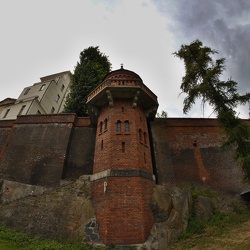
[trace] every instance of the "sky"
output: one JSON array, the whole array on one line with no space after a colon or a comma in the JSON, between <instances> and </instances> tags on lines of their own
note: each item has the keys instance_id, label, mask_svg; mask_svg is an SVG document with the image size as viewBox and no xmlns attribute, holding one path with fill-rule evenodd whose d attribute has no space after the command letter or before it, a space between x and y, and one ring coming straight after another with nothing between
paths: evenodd
<instances>
[{"instance_id":1,"label":"sky","mask_svg":"<svg viewBox=\"0 0 250 250\"><path fill-rule=\"evenodd\" d=\"M112 70L120 69L122 63L125 68L139 74L143 81L158 97L159 107L157 112L166 111L169 117L213 117L212 107L206 106L204 112L200 103L196 103L188 114L184 115L182 111L184 95L180 91L181 80L185 73L183 62L172 54L180 49L181 44L188 44L197 39L201 40L204 45L215 49L219 52L218 56L226 58L226 70L223 77L226 81L229 77L238 82L240 94L250 92L250 0L125 0L7 0L0 0L0 29L1 33L0 46L0 70L1 74L0 87L0 100L7 98L17 98L24 88L40 81L41 77L69 70L73 73L81 51L91 46L99 46L100 51L108 57L112 65ZM249 118L249 108L247 104L237 109L238 115L242 118Z\"/></svg>"}]
</instances>

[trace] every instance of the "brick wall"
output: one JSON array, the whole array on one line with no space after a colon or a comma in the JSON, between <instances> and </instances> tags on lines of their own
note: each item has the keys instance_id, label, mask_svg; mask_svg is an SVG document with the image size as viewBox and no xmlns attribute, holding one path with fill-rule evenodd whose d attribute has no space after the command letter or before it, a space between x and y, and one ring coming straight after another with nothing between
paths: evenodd
<instances>
[{"instance_id":1,"label":"brick wall","mask_svg":"<svg viewBox=\"0 0 250 250\"><path fill-rule=\"evenodd\" d=\"M146 241L147 239L153 224L153 219L150 207L150 202L152 191L153 181L138 177L110 177L108 178L100 179L91 183L92 202L95 209L95 214L98 222L100 235L104 244L123 244L142 243ZM104 192L104 182L107 182L107 187L106 192Z\"/></svg>"},{"instance_id":2,"label":"brick wall","mask_svg":"<svg viewBox=\"0 0 250 250\"><path fill-rule=\"evenodd\" d=\"M152 174L152 163L148 133L147 122L143 111L139 106L135 109L131 107L131 100L129 101L120 101L115 103L115 108L111 109L107 106L102 109L100 116L98 120L95 153L96 151L94 173L100 172L107 169L136 169L145 171ZM118 120L121 121L121 132L116 132L116 125ZM129 121L129 132L125 132L125 121ZM106 118L107 120L107 129L104 129L104 124ZM102 132L100 132L100 125L101 121L103 124ZM141 129L142 139L139 138L139 129ZM146 142L144 140L144 134L145 132ZM124 142L124 153L122 148L123 144Z\"/></svg>"},{"instance_id":3,"label":"brick wall","mask_svg":"<svg viewBox=\"0 0 250 250\"><path fill-rule=\"evenodd\" d=\"M159 184L182 182L201 184L205 184L210 186L227 192L240 193L248 185L243 183L243 175L239 166L237 166L233 159L233 150L229 151L222 151L221 146L224 136L215 119L173 118L158 118L151 122L151 126L156 164L158 178Z\"/></svg>"},{"instance_id":4,"label":"brick wall","mask_svg":"<svg viewBox=\"0 0 250 250\"><path fill-rule=\"evenodd\" d=\"M12 127L4 125L2 121L0 127L1 134L5 135L1 137L0 168L0 176L1 178L24 183L33 185L48 186L58 186L62 177L63 171L65 178L75 179L83 174L88 174L92 173L93 161L93 147L95 135L92 128L88 127L90 123L89 119L77 119L75 114L62 114L58 115L39 115L19 116L13 123Z\"/></svg>"}]
</instances>

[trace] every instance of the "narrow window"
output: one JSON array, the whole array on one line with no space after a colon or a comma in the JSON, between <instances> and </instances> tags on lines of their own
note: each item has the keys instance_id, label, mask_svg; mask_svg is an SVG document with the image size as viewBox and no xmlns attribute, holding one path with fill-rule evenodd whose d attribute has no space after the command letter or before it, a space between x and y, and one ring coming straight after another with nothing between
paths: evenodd
<instances>
[{"instance_id":1,"label":"narrow window","mask_svg":"<svg viewBox=\"0 0 250 250\"><path fill-rule=\"evenodd\" d=\"M139 129L139 140L142 141L142 131L143 130Z\"/></svg>"},{"instance_id":2,"label":"narrow window","mask_svg":"<svg viewBox=\"0 0 250 250\"><path fill-rule=\"evenodd\" d=\"M103 150L103 139L101 142L101 150Z\"/></svg>"},{"instance_id":3,"label":"narrow window","mask_svg":"<svg viewBox=\"0 0 250 250\"><path fill-rule=\"evenodd\" d=\"M147 135L145 131L144 134L144 144L147 144Z\"/></svg>"},{"instance_id":4,"label":"narrow window","mask_svg":"<svg viewBox=\"0 0 250 250\"><path fill-rule=\"evenodd\" d=\"M60 99L60 95L56 95L58 96L55 98L56 103L58 103L59 99Z\"/></svg>"},{"instance_id":5,"label":"narrow window","mask_svg":"<svg viewBox=\"0 0 250 250\"><path fill-rule=\"evenodd\" d=\"M125 142L122 142L122 151L124 154L125 150Z\"/></svg>"},{"instance_id":6,"label":"narrow window","mask_svg":"<svg viewBox=\"0 0 250 250\"><path fill-rule=\"evenodd\" d=\"M144 163L146 163L146 155L144 151Z\"/></svg>"},{"instance_id":7,"label":"narrow window","mask_svg":"<svg viewBox=\"0 0 250 250\"><path fill-rule=\"evenodd\" d=\"M11 109L7 109L7 110L4 115L3 118L6 118L10 110Z\"/></svg>"},{"instance_id":8,"label":"narrow window","mask_svg":"<svg viewBox=\"0 0 250 250\"><path fill-rule=\"evenodd\" d=\"M61 86L61 92L63 92L65 87L64 84Z\"/></svg>"},{"instance_id":9,"label":"narrow window","mask_svg":"<svg viewBox=\"0 0 250 250\"><path fill-rule=\"evenodd\" d=\"M121 122L122 121L118 120L116 126L116 132L119 132L117 133L121 132Z\"/></svg>"},{"instance_id":10,"label":"narrow window","mask_svg":"<svg viewBox=\"0 0 250 250\"><path fill-rule=\"evenodd\" d=\"M100 133L102 133L103 126L103 122L101 120L100 125Z\"/></svg>"},{"instance_id":11,"label":"narrow window","mask_svg":"<svg viewBox=\"0 0 250 250\"><path fill-rule=\"evenodd\" d=\"M107 130L107 117L104 121L104 130Z\"/></svg>"},{"instance_id":12,"label":"narrow window","mask_svg":"<svg viewBox=\"0 0 250 250\"><path fill-rule=\"evenodd\" d=\"M51 112L49 113L53 114L55 112L55 108L53 106L51 109Z\"/></svg>"},{"instance_id":13,"label":"narrow window","mask_svg":"<svg viewBox=\"0 0 250 250\"><path fill-rule=\"evenodd\" d=\"M46 85L47 84L42 84L42 85L39 90L39 91L43 91Z\"/></svg>"},{"instance_id":14,"label":"narrow window","mask_svg":"<svg viewBox=\"0 0 250 250\"><path fill-rule=\"evenodd\" d=\"M125 122L125 132L129 132L130 131L130 127L129 122L127 119Z\"/></svg>"},{"instance_id":15,"label":"narrow window","mask_svg":"<svg viewBox=\"0 0 250 250\"><path fill-rule=\"evenodd\" d=\"M18 115L22 115L23 112L26 106L27 105L23 105L20 110L18 114Z\"/></svg>"},{"instance_id":16,"label":"narrow window","mask_svg":"<svg viewBox=\"0 0 250 250\"><path fill-rule=\"evenodd\" d=\"M27 95L30 89L31 88L26 88L24 94L25 95Z\"/></svg>"}]
</instances>

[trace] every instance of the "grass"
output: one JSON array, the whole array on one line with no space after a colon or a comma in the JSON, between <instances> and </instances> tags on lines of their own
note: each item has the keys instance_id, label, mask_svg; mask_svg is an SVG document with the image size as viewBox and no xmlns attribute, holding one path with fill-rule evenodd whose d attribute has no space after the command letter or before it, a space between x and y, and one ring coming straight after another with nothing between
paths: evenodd
<instances>
[{"instance_id":1,"label":"grass","mask_svg":"<svg viewBox=\"0 0 250 250\"><path fill-rule=\"evenodd\" d=\"M58 250L84 250L101 249L105 249L103 248L95 248L89 245L79 242L60 242L53 240L46 240L39 237L37 237L21 232L2 226L0 226L0 249L3 250Z\"/></svg>"},{"instance_id":2,"label":"grass","mask_svg":"<svg viewBox=\"0 0 250 250\"><path fill-rule=\"evenodd\" d=\"M195 216L195 212L194 205L189 221L187 229L180 237L178 241L165 249L178 249L176 250L186 249L250 249L250 212L249 208L242 207L237 204L232 204L234 211L233 213L224 213L214 210L212 217L208 220L199 219ZM192 195L194 202L198 195L212 198L216 195L209 190L201 190L197 189L192 190Z\"/></svg>"}]
</instances>

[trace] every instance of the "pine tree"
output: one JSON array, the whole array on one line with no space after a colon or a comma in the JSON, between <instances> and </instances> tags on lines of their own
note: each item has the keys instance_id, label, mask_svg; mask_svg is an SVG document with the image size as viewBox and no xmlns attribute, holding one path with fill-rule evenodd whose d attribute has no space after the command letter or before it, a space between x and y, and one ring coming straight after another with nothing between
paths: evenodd
<instances>
[{"instance_id":1,"label":"pine tree","mask_svg":"<svg viewBox=\"0 0 250 250\"><path fill-rule=\"evenodd\" d=\"M234 109L240 104L246 104L250 99L250 93L246 93L245 95L240 95L237 90L237 83L231 79L227 81L221 81L220 77L225 68L225 59L223 58L215 60L212 59L212 55L217 54L217 51L203 45L201 41L197 40L188 45L182 45L179 51L175 52L174 55L185 61L185 75L182 79L181 90L188 95L184 99L183 113L187 113L198 98L201 98L203 104L207 103L212 106L217 117L218 123L223 130L226 136L226 138L222 146L225 148L231 147L235 147L235 158L242 168L245 174L245 179L250 181L250 130L247 124L238 117Z\"/></svg>"}]
</instances>

